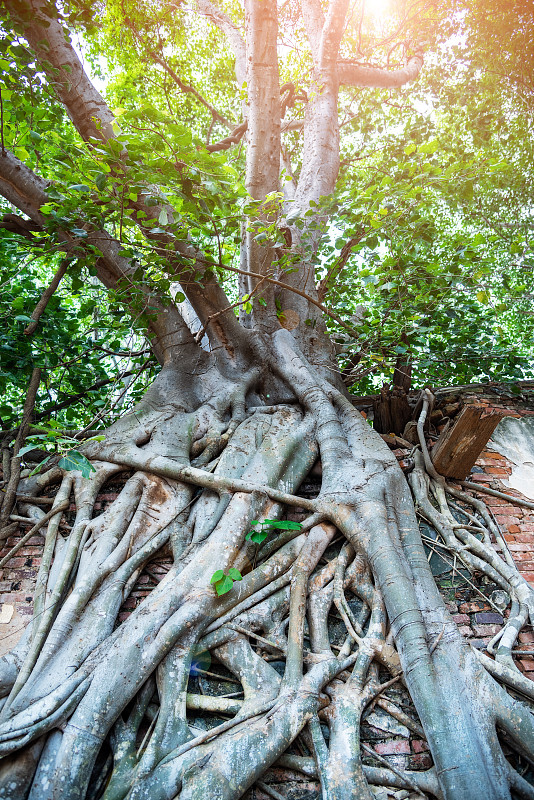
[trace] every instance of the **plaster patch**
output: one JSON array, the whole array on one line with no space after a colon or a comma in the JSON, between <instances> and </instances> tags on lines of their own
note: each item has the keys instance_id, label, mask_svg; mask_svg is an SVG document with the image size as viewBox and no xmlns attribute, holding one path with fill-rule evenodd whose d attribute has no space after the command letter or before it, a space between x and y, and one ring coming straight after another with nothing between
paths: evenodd
<instances>
[{"instance_id":1,"label":"plaster patch","mask_svg":"<svg viewBox=\"0 0 534 800\"><path fill-rule=\"evenodd\" d=\"M534 500L534 417L526 417L519 419L512 417L504 417L495 430L489 443L488 448L497 452L506 457L513 465L511 474L507 480L504 476L500 479L504 485L516 490L528 498Z\"/></svg>"}]
</instances>

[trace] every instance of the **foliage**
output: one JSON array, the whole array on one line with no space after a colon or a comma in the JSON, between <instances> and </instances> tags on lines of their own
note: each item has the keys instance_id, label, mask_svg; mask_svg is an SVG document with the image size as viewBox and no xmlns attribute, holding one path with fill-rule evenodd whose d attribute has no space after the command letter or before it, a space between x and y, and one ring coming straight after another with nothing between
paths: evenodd
<instances>
[{"instance_id":1,"label":"foliage","mask_svg":"<svg viewBox=\"0 0 534 800\"><path fill-rule=\"evenodd\" d=\"M290 530L298 531L302 529L301 523L288 520L278 520L266 519L262 521L254 520L250 521L253 529L246 534L246 540L251 541L257 544L261 544L272 531L281 530L289 531Z\"/></svg>"},{"instance_id":2,"label":"foliage","mask_svg":"<svg viewBox=\"0 0 534 800\"><path fill-rule=\"evenodd\" d=\"M214 587L218 596L228 593L232 588L234 582L242 580L242 575L236 568L230 567L226 573L222 570L217 570L211 577L210 582Z\"/></svg>"},{"instance_id":3,"label":"foliage","mask_svg":"<svg viewBox=\"0 0 534 800\"><path fill-rule=\"evenodd\" d=\"M67 427L106 423L138 399L158 367L148 362L144 335L151 316L144 290L153 286L172 292L166 252L150 247L139 232L133 203L142 195L146 205L161 208L148 226L148 236L166 232L195 241L233 300L240 300L246 314L263 296L238 295L235 275L222 267L238 267L242 216L246 210L256 239L274 238L283 246L283 215L291 221L291 203L281 204L282 194L260 207L246 198L242 147L211 154L205 144L228 133L191 92L179 90L168 70L199 92L233 125L239 121L242 97L231 90L233 65L221 32L181 5L171 17L146 4L109 3L99 5L102 25L94 27L95 6L76 2L65 6L65 16L97 79L106 75L104 91L116 116L117 139L88 149L78 137L21 36L6 26L0 44L4 144L50 182L46 235L23 240L5 231L0 238L0 280L4 289L0 302L0 417L4 429L14 426L31 368L42 365L45 376L37 404L37 419L54 419ZM420 16L412 35L438 41L417 84L386 101L379 90L345 89L342 94L342 161L336 196L323 202L331 222L324 224L316 264L317 279L327 278L324 302L351 330L331 320L327 323L339 349L339 362L354 393L371 391L390 377L398 357L412 359L414 385L521 379L529 374L534 330L531 228L534 152L530 134L533 110L531 73L522 61L532 28L532 15L503 0L489 17L483 4L441 4L432 18ZM92 277L98 252L83 243L89 224L103 225L122 241L122 254L140 269L113 292L102 292ZM57 230L66 225L80 241L69 270L31 338L22 333L36 303L59 263ZM309 82L309 65L297 47L303 32L296 29L282 62L282 79L290 79L305 93ZM299 172L300 134L293 130L285 139ZM493 62L495 38L503 28L510 31L509 48L499 48L499 64ZM362 53L372 53L372 29L363 27L358 45ZM295 268L281 245L278 267L283 276ZM124 396L120 372L137 373ZM125 316L124 299L138 307L133 323ZM303 112L302 98L287 114L294 119ZM282 13L282 25L291 17L291 4ZM146 186L162 187L152 197L146 195Z\"/></svg>"}]
</instances>

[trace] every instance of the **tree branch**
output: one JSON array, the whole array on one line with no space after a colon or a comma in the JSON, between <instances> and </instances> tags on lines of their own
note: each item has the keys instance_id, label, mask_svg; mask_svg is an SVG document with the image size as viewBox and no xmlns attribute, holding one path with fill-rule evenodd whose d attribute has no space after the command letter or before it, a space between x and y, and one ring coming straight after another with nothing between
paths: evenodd
<instances>
[{"instance_id":1,"label":"tree branch","mask_svg":"<svg viewBox=\"0 0 534 800\"><path fill-rule=\"evenodd\" d=\"M301 3L303 17L312 55L315 61L319 58L319 53L321 41L321 36L325 23L325 19L320 0L302 0Z\"/></svg>"},{"instance_id":2,"label":"tree branch","mask_svg":"<svg viewBox=\"0 0 534 800\"><path fill-rule=\"evenodd\" d=\"M51 84L57 87L58 94L80 135L86 140L96 137L104 141L115 137L111 123L114 118L112 113L85 73L81 63L58 19L46 17L41 9L41 0L30 0L34 13L28 22L28 16L18 17L16 0L8 0L7 7L13 18L21 24L27 38ZM45 223L38 207L47 200L45 192L48 185L10 154L0 154L0 180L0 192L11 202L38 223ZM174 304L157 302L152 294L147 306L157 307L158 317L151 327L161 345L157 357L162 361L175 344L194 343L194 339ZM210 275L207 280L211 287L200 287L194 265L193 269L182 270L185 281L189 288L184 290L202 321L215 311L229 305L224 291ZM106 250L103 261L97 264L100 280L109 288L120 278L131 273L128 261L117 256L120 247L111 247L112 236L101 230L98 234L100 240L93 243L102 250ZM189 243L177 240L170 234L149 234L143 219L135 218L146 237L167 247L171 244L179 256L195 260L199 255ZM207 15L216 18L235 43L241 42L244 67L244 44L235 25L207 0L200 0ZM224 321L210 328L210 337L217 337L217 345L227 343L237 336L239 324L227 314ZM158 207L147 207L141 201L128 203L138 211L145 211L147 221L159 213ZM66 71L69 78L58 82L57 72L62 76ZM89 244L92 238L89 234L84 241ZM65 231L65 239L69 240L73 238ZM208 292L212 300L206 304ZM42 22L50 23L47 28Z\"/></svg>"},{"instance_id":3,"label":"tree branch","mask_svg":"<svg viewBox=\"0 0 534 800\"><path fill-rule=\"evenodd\" d=\"M40 318L45 310L48 303L58 287L67 270L70 260L68 257L63 259L50 284L44 291L35 308L31 315L31 321L22 332L26 335L31 335L37 327Z\"/></svg>"},{"instance_id":4,"label":"tree branch","mask_svg":"<svg viewBox=\"0 0 534 800\"><path fill-rule=\"evenodd\" d=\"M6 0L5 7L10 13L12 18L22 25L25 37L51 82L79 133L86 141L91 138L105 141L113 135L112 124L114 117L107 105L86 74L79 58L66 35L63 27L58 20L58 11L53 17L44 11L45 3L41 0L30 0L29 5L32 13L19 13L26 6L14 0ZM52 4L46 3L46 9L50 8Z\"/></svg>"},{"instance_id":5,"label":"tree branch","mask_svg":"<svg viewBox=\"0 0 534 800\"><path fill-rule=\"evenodd\" d=\"M245 13L247 41L247 79L249 112L248 123L248 144L246 182L247 189L254 199L262 201L267 193L278 191L279 179L280 147L280 90L277 47L278 26L276 0L263 0L260 4L254 0L245 0Z\"/></svg>"},{"instance_id":6,"label":"tree branch","mask_svg":"<svg viewBox=\"0 0 534 800\"><path fill-rule=\"evenodd\" d=\"M232 146L240 141L247 130L249 122L245 121L235 128L228 136L216 143L206 145L206 149L210 152L218 152L229 149Z\"/></svg>"},{"instance_id":7,"label":"tree branch","mask_svg":"<svg viewBox=\"0 0 534 800\"><path fill-rule=\"evenodd\" d=\"M338 62L337 69L340 85L349 86L356 86L376 88L394 88L399 87L417 78L423 66L423 55L419 53L410 58L404 68L394 70L390 70L358 64L343 60Z\"/></svg>"},{"instance_id":8,"label":"tree branch","mask_svg":"<svg viewBox=\"0 0 534 800\"><path fill-rule=\"evenodd\" d=\"M150 51L150 55L154 61L160 65L170 76L183 93L191 93L211 114L213 119L221 123L230 130L235 126L228 120L213 106L192 86L183 82L177 74L163 58L154 51Z\"/></svg>"},{"instance_id":9,"label":"tree branch","mask_svg":"<svg viewBox=\"0 0 534 800\"><path fill-rule=\"evenodd\" d=\"M16 492L20 475L20 458L18 454L23 445L29 429L31 417L34 409L37 393L41 377L41 368L34 368L31 377L24 406L21 424L15 441L11 463L11 472L9 480L3 496L0 515L0 529L4 527L7 523L16 499Z\"/></svg>"},{"instance_id":10,"label":"tree branch","mask_svg":"<svg viewBox=\"0 0 534 800\"><path fill-rule=\"evenodd\" d=\"M129 292L124 304L128 307L130 302L134 315L139 316L139 298L134 296L140 292L144 295L144 306L157 312L156 318L148 325L154 339L153 344L157 357L162 364L175 347L182 347L187 344L197 347L192 335L175 305L167 303L165 298L159 297L145 287L140 287L134 293ZM9 150L0 156L0 193L35 222L44 227L45 219L39 208L49 200L46 191L48 184L14 156ZM74 247L85 250L88 244L99 250L100 255L95 262L98 279L108 288L117 288L122 280L131 284L131 276L135 270L127 259L118 255L122 245L104 230L88 230L85 238L81 239L73 235L67 230L59 230L59 235L67 252L72 251Z\"/></svg>"},{"instance_id":11,"label":"tree branch","mask_svg":"<svg viewBox=\"0 0 534 800\"><path fill-rule=\"evenodd\" d=\"M235 70L238 87L241 88L246 79L246 49L244 41L240 31L230 18L213 3L209 0L198 0L197 5L198 10L226 35L236 59Z\"/></svg>"},{"instance_id":12,"label":"tree branch","mask_svg":"<svg viewBox=\"0 0 534 800\"><path fill-rule=\"evenodd\" d=\"M318 61L322 68L334 63L337 59L349 3L349 0L330 0L328 7L326 19L324 24L319 48Z\"/></svg>"}]
</instances>

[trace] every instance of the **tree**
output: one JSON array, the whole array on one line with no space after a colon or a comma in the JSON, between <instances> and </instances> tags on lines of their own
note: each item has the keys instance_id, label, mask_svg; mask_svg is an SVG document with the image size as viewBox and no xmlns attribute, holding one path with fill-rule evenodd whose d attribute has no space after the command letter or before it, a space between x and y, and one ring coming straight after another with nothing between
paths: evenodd
<instances>
[{"instance_id":1,"label":"tree","mask_svg":"<svg viewBox=\"0 0 534 800\"><path fill-rule=\"evenodd\" d=\"M4 55L22 64L17 95L3 88L0 193L18 212L3 224L79 282L90 269L108 291L111 310L120 303L146 331L160 368L141 400L105 431L33 476L20 477L20 460L42 371L35 365L4 488L1 523L5 537L17 491L31 496L58 482L35 599L34 622L15 650L2 660L1 775L3 796L17 798L239 798L278 758L300 769L316 769L327 798L371 797L370 780L448 799L534 797L532 786L505 760L499 735L529 759L534 755L534 730L529 709L503 689L501 682L532 698L530 685L513 666L509 650L533 606L532 588L467 524L462 528L451 514L447 496L459 496L431 467L422 432L431 397L425 393L419 425L422 452L407 483L392 452L354 407L339 376L327 320L353 332L358 321L344 322L323 302L332 277L320 253L332 243L331 219L340 163L340 97L347 87L399 88L419 77L433 10L403 4L391 33L369 30L344 0L287 4L277 11L275 0L246 0L244 11L199 0L194 23L183 6L65 5L7 0ZM412 496L424 516L468 566L489 576L515 600L495 661L477 655L465 644L436 587L419 534ZM362 766L359 736L361 714L376 694L402 679L411 695L436 763L427 773L402 774ZM245 692L236 717L195 736L187 725L187 684L192 662L210 651L233 673ZM86 74L67 30L84 29L95 74L106 67L98 59L100 37L113 37L106 58L123 66L122 77L107 89L119 102L112 111ZM139 571L163 546L171 549L174 564L168 575L121 625L116 616ZM131 471L117 500L100 516L93 507L98 493L109 478ZM298 497L298 488L319 457L323 475L317 499ZM327 623L333 605L346 625L346 640L334 654ZM306 726L317 766L286 751ZM67 539L57 536L59 516L73 493L77 513ZM225 153L245 143L246 193ZM473 511L476 528L497 532L483 504L459 494ZM284 655L282 677L254 647L255 640ZM218 73L208 100L195 86L205 71ZM287 507L309 512L301 526L285 519ZM149 81L158 83L158 101L141 105ZM319 562L339 533L343 543L324 567ZM236 707L213 698L204 707L220 713ZM153 720L141 745L135 739L145 716ZM372 219L389 215L379 196ZM233 68L237 95L223 88ZM403 63L388 66L403 40ZM360 599L359 618L348 604L347 595ZM328 745L319 721L319 711L328 724ZM303 645L307 618L310 647Z\"/></svg>"}]
</instances>

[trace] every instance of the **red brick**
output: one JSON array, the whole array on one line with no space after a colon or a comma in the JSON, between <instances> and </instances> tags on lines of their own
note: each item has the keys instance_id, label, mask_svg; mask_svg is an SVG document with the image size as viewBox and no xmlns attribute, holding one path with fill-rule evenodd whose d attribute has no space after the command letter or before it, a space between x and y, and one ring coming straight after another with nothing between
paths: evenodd
<instances>
[{"instance_id":1,"label":"red brick","mask_svg":"<svg viewBox=\"0 0 534 800\"><path fill-rule=\"evenodd\" d=\"M495 624L481 624L479 625L474 625L473 629L476 635L482 638L495 635L499 631L502 626Z\"/></svg>"},{"instance_id":2,"label":"red brick","mask_svg":"<svg viewBox=\"0 0 534 800\"><path fill-rule=\"evenodd\" d=\"M381 755L385 755L410 754L410 744L408 740L402 739L404 740L391 740L386 742L378 743L374 746L376 752Z\"/></svg>"},{"instance_id":3,"label":"red brick","mask_svg":"<svg viewBox=\"0 0 534 800\"><path fill-rule=\"evenodd\" d=\"M470 601L472 602L464 603L460 604L459 609L459 613L472 613L474 612L490 610L490 607L488 603L481 601Z\"/></svg>"},{"instance_id":4,"label":"red brick","mask_svg":"<svg viewBox=\"0 0 534 800\"><path fill-rule=\"evenodd\" d=\"M414 739L411 743L413 749L415 753L421 753L429 751L429 747L427 741Z\"/></svg>"},{"instance_id":5,"label":"red brick","mask_svg":"<svg viewBox=\"0 0 534 800\"><path fill-rule=\"evenodd\" d=\"M466 614L454 614L453 613L452 618L457 624L470 624L470 617Z\"/></svg>"},{"instance_id":6,"label":"red brick","mask_svg":"<svg viewBox=\"0 0 534 800\"><path fill-rule=\"evenodd\" d=\"M459 626L459 632L464 636L469 637L473 635L473 632L470 626Z\"/></svg>"},{"instance_id":7,"label":"red brick","mask_svg":"<svg viewBox=\"0 0 534 800\"><path fill-rule=\"evenodd\" d=\"M523 643L534 643L534 632L532 631L526 631L524 630L519 632L518 637L519 641Z\"/></svg>"},{"instance_id":8,"label":"red brick","mask_svg":"<svg viewBox=\"0 0 534 800\"><path fill-rule=\"evenodd\" d=\"M26 559L17 555L13 558L8 561L6 565L7 569L10 570L16 569L24 566Z\"/></svg>"},{"instance_id":9,"label":"red brick","mask_svg":"<svg viewBox=\"0 0 534 800\"><path fill-rule=\"evenodd\" d=\"M429 769L432 765L432 759L429 753L420 753L412 756L408 759L409 768L415 770L424 770Z\"/></svg>"}]
</instances>

